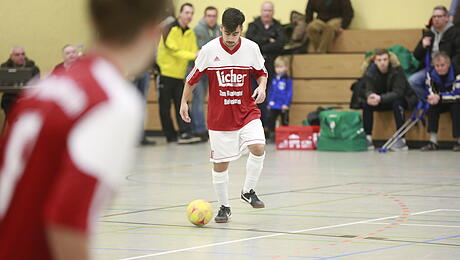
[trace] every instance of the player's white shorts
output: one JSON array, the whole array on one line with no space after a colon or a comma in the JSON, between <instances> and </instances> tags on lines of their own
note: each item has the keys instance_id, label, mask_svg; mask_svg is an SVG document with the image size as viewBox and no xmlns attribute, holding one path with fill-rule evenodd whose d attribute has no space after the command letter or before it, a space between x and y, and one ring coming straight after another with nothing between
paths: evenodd
<instances>
[{"instance_id":1,"label":"player's white shorts","mask_svg":"<svg viewBox=\"0 0 460 260\"><path fill-rule=\"evenodd\" d=\"M264 130L260 119L255 119L250 122L238 130L232 131L217 131L209 130L209 138L211 149L211 154L210 161L215 163L228 162L238 159L245 151L248 145L257 144L265 144L265 139Z\"/></svg>"}]
</instances>

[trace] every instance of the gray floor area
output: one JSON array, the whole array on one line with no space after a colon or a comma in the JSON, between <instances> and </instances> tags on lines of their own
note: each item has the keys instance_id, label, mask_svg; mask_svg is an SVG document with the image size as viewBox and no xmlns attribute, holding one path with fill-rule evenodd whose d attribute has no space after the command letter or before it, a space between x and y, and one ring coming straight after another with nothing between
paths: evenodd
<instances>
[{"instance_id":1,"label":"gray floor area","mask_svg":"<svg viewBox=\"0 0 460 260\"><path fill-rule=\"evenodd\" d=\"M239 201L239 195L244 181L246 156L230 165L230 194L233 217L229 223L217 224L212 221L203 228L194 227L186 218L186 205L197 198L211 201L216 214L218 207L211 182L208 144L187 145L167 144L160 138L159 145L139 148L136 166L127 176L118 197L99 219L97 230L92 245L93 259L317 259L453 259L460 259L460 153L445 151L426 153L415 151L380 154L376 152L343 153L310 151L276 151L273 145L268 145L264 170L256 190L267 207L263 209L253 209Z\"/></svg>"}]
</instances>

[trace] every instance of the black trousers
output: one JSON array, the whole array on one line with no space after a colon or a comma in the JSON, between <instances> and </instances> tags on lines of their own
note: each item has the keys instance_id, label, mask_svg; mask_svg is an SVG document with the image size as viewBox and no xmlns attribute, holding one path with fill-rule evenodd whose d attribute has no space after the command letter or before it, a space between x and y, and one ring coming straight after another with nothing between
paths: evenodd
<instances>
[{"instance_id":1,"label":"black trousers","mask_svg":"<svg viewBox=\"0 0 460 260\"><path fill-rule=\"evenodd\" d=\"M439 121L440 113L450 111L452 120L452 133L454 138L460 138L460 103L458 102L456 103L449 103L439 104L430 106L428 113L429 124L428 125L428 132L433 133L437 133L439 126Z\"/></svg>"},{"instance_id":2,"label":"black trousers","mask_svg":"<svg viewBox=\"0 0 460 260\"><path fill-rule=\"evenodd\" d=\"M171 100L173 103L175 108L176 120L179 127L179 133L191 133L191 124L183 121L180 115L180 108L182 95L184 84L184 80L163 76L161 74L159 81L159 109L161 122L164 134L168 140L173 140L177 138L177 133L174 127L171 116Z\"/></svg>"},{"instance_id":3,"label":"black trousers","mask_svg":"<svg viewBox=\"0 0 460 260\"><path fill-rule=\"evenodd\" d=\"M268 125L268 127L271 133L272 133L275 131L276 121L279 116L281 116L281 125L285 126L289 125L289 110L273 109L269 109Z\"/></svg>"},{"instance_id":4,"label":"black trousers","mask_svg":"<svg viewBox=\"0 0 460 260\"><path fill-rule=\"evenodd\" d=\"M373 126L373 111L393 111L396 124L398 130L404 123L404 109L407 109L407 102L402 99L397 99L391 103L385 104L380 104L377 106L371 106L366 103L363 108L363 120L364 128L366 135L371 135Z\"/></svg>"}]
</instances>

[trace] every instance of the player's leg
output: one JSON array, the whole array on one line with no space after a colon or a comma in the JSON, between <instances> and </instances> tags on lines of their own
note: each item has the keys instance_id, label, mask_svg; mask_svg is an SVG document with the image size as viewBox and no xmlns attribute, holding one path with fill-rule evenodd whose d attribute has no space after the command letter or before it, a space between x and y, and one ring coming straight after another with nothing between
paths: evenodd
<instances>
[{"instance_id":1,"label":"player's leg","mask_svg":"<svg viewBox=\"0 0 460 260\"><path fill-rule=\"evenodd\" d=\"M265 156L265 142L263 128L260 120L253 120L241 129L240 141L243 145L242 150L246 144L249 150L249 154L246 166L246 176L243 188L242 190L241 199L245 201L255 208L264 208L265 206L263 202L258 198L254 190L257 184L261 174L263 167L264 160Z\"/></svg>"},{"instance_id":2,"label":"player's leg","mask_svg":"<svg viewBox=\"0 0 460 260\"><path fill-rule=\"evenodd\" d=\"M215 218L215 222L220 223L227 223L231 215L230 206L228 196L228 187L229 179L228 170L229 162L237 159L240 157L238 137L237 131L217 131L209 130L209 140L211 148L211 157L210 159L213 163L212 178L213 184L220 206L219 212Z\"/></svg>"},{"instance_id":3,"label":"player's leg","mask_svg":"<svg viewBox=\"0 0 460 260\"><path fill-rule=\"evenodd\" d=\"M219 211L215 218L215 222L220 223L226 223L231 215L230 206L228 196L228 182L229 184L228 170L229 162L223 162L221 163L214 163L212 174L212 177L214 189L217 196L220 207Z\"/></svg>"}]
</instances>

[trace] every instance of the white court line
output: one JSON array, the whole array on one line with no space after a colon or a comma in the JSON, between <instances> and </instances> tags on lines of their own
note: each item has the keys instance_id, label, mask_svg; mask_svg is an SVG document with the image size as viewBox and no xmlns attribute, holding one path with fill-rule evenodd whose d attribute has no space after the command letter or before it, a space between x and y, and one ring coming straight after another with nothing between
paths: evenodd
<instances>
[{"instance_id":1,"label":"white court line","mask_svg":"<svg viewBox=\"0 0 460 260\"><path fill-rule=\"evenodd\" d=\"M460 228L460 225L453 226L445 225L436 225L420 224L416 224L402 223L398 225L405 226L411 226L428 227L437 227L454 228ZM380 223L368 223L366 224L375 225L388 225L392 223L386 223L382 222Z\"/></svg>"},{"instance_id":2,"label":"white court line","mask_svg":"<svg viewBox=\"0 0 460 260\"><path fill-rule=\"evenodd\" d=\"M378 221L400 217L400 215L386 217L380 218L367 220L342 224L312 228L306 229L288 232L259 236L222 242L209 244L198 246L168 251L140 256L124 258L120 260L129 260L138 259L157 256L175 253L193 250L217 246L230 244L247 241L267 238L280 236L284 235L300 233L305 232L314 231L332 228L342 227ZM432 212L443 211L443 209L437 209L433 210L425 211L414 213L409 214L411 215L416 215L428 213Z\"/></svg>"},{"instance_id":3,"label":"white court line","mask_svg":"<svg viewBox=\"0 0 460 260\"><path fill-rule=\"evenodd\" d=\"M419 212L410 214L411 215L417 215L429 213L443 211L447 211L444 209L434 209L436 210L431 210Z\"/></svg>"}]
</instances>

